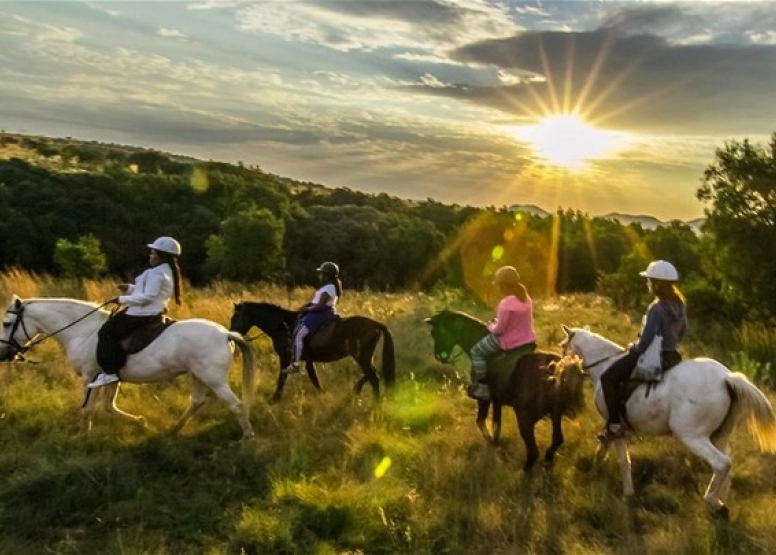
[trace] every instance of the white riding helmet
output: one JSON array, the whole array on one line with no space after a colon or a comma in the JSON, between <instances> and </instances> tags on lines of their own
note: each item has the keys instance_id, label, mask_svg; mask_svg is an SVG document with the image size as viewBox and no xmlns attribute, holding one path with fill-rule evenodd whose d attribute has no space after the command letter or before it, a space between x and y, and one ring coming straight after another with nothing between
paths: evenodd
<instances>
[{"instance_id":1,"label":"white riding helmet","mask_svg":"<svg viewBox=\"0 0 776 555\"><path fill-rule=\"evenodd\" d=\"M181 251L181 247L179 242L171 237L165 236L157 238L153 243L146 245L150 248L159 251L175 255L180 257Z\"/></svg>"},{"instance_id":2,"label":"white riding helmet","mask_svg":"<svg viewBox=\"0 0 776 555\"><path fill-rule=\"evenodd\" d=\"M640 275L647 278L673 282L678 280L678 273L674 265L667 261L663 260L657 260L650 263L645 271L640 272Z\"/></svg>"}]
</instances>

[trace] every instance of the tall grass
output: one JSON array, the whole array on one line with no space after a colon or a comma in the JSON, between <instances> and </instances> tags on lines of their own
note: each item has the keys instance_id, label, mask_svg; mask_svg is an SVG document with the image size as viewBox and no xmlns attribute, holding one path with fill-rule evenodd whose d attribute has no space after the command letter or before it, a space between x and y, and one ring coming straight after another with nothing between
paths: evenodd
<instances>
[{"instance_id":1,"label":"tall grass","mask_svg":"<svg viewBox=\"0 0 776 555\"><path fill-rule=\"evenodd\" d=\"M735 436L730 522L710 520L701 498L711 473L705 464L671 438L634 438L632 448L637 498L624 501L615 461L595 467L592 460L601 419L590 407L577 421L564 423L565 441L554 466L523 474L524 449L513 418L505 418L502 447L488 449L476 428L474 403L462 394L469 368L464 357L451 366L435 362L424 318L447 306L488 318L492 310L456 291L438 290L434 294L346 292L341 307L343 314L366 314L388 323L397 347L397 387L380 403L368 391L356 397L351 391L359 371L349 360L321 365L320 376L326 391L318 394L303 374L290 377L281 403L267 405L279 368L268 339L257 333L253 342L260 374L252 420L259 438L251 444L239 444L240 429L225 407L213 401L176 437L163 434L187 404L186 379L164 384L121 386L120 407L146 415L149 429L103 416L85 437L78 433L79 384L57 344L49 340L32 350L38 364L10 363L0 369L0 553L245 554L288 553L617 553L776 553L776 457L761 454L742 428ZM622 344L632 339L639 322L614 311L605 300L590 296L538 300L536 324L541 347L553 350L561 338L560 324L587 325ZM310 292L265 285L253 288L220 282L207 289L189 289L183 306L174 308L174 318L203 317L227 324L234 302L242 299L269 300L292 308L307 300ZM5 304L12 293L27 296L74 296L102 301L116 294L109 282L66 282L20 272L0 274L0 299ZM687 343L688 354L719 354L717 337L729 341L721 354L744 351L736 330L715 330L716 335L698 334ZM541 448L550 445L550 426L545 421L537 429ZM239 386L239 372L233 371L234 386Z\"/></svg>"}]
</instances>

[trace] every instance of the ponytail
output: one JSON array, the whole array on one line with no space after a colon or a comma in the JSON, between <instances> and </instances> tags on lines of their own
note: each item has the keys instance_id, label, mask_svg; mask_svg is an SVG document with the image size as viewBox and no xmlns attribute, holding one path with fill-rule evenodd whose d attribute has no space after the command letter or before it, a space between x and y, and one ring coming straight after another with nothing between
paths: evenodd
<instances>
[{"instance_id":1,"label":"ponytail","mask_svg":"<svg viewBox=\"0 0 776 555\"><path fill-rule=\"evenodd\" d=\"M157 251L160 258L170 266L173 275L174 293L174 300L177 305L181 305L182 287L182 283L181 272L178 261L178 257L172 254L161 251Z\"/></svg>"}]
</instances>

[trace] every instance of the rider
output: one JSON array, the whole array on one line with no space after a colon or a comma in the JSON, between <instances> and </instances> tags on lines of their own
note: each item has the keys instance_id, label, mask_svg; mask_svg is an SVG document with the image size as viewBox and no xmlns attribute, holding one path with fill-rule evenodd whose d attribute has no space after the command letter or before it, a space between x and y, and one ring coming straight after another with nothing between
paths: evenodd
<instances>
[{"instance_id":1,"label":"rider","mask_svg":"<svg viewBox=\"0 0 776 555\"><path fill-rule=\"evenodd\" d=\"M119 380L117 373L125 365L127 356L119 343L132 332L159 318L166 309L170 298L174 295L176 304L180 305L182 286L178 258L181 253L181 247L178 241L169 236L158 237L153 243L146 245L150 248L149 257L149 268L135 278L134 284L119 284L118 289L123 293L113 301L124 307L108 319L98 332L97 359L102 371L88 387L95 388L115 382Z\"/></svg>"},{"instance_id":2,"label":"rider","mask_svg":"<svg viewBox=\"0 0 776 555\"><path fill-rule=\"evenodd\" d=\"M620 413L621 403L620 394L622 385L631 375L639 357L650 345L657 334L662 337L661 367L663 372L680 362L682 358L676 347L683 337L687 327L686 301L683 295L675 283L678 279L678 273L673 264L664 260L654 260L640 275L646 278L648 289L655 297L648 307L642 322L642 328L638 342L630 344L626 353L616 360L611 365L601 376L601 384L608 414L607 426L599 435L600 440L611 440L622 436L625 432Z\"/></svg>"},{"instance_id":3,"label":"rider","mask_svg":"<svg viewBox=\"0 0 776 555\"><path fill-rule=\"evenodd\" d=\"M497 307L497 317L487 325L489 333L470 349L472 382L466 393L471 397L478 400L490 400L489 386L485 383L488 357L501 351L521 349L521 354L533 352L536 348L536 336L533 320L533 307L532 300L517 271L513 266L502 266L496 270L493 281L503 296Z\"/></svg>"},{"instance_id":4,"label":"rider","mask_svg":"<svg viewBox=\"0 0 776 555\"><path fill-rule=\"evenodd\" d=\"M327 322L338 317L336 310L336 302L342 294L342 285L339 275L339 267L335 262L325 261L317 269L319 280L322 285L316 291L312 301L299 309L300 317L293 334L293 361L282 372L286 374L295 373L299 371L304 339L308 335L318 329Z\"/></svg>"}]
</instances>

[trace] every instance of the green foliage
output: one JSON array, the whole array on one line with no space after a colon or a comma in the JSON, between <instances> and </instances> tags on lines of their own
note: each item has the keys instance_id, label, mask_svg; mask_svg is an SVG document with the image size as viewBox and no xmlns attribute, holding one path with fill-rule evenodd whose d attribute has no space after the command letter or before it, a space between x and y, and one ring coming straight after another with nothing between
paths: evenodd
<instances>
[{"instance_id":1,"label":"green foliage","mask_svg":"<svg viewBox=\"0 0 776 555\"><path fill-rule=\"evenodd\" d=\"M55 244L54 261L61 275L65 277L86 278L96 278L103 274L107 268L106 256L102 253L99 239L91 234L87 234L74 243L66 239L59 239Z\"/></svg>"},{"instance_id":2,"label":"green foliage","mask_svg":"<svg viewBox=\"0 0 776 555\"><path fill-rule=\"evenodd\" d=\"M208 258L208 265L215 276L232 280L247 281L274 280L283 272L283 238L285 230L285 223L265 208L252 207L226 219L221 223L221 235L213 235L207 240Z\"/></svg>"},{"instance_id":3,"label":"green foliage","mask_svg":"<svg viewBox=\"0 0 776 555\"><path fill-rule=\"evenodd\" d=\"M711 520L700 495L710 474L707 465L672 438L636 437L630 446L637 497L624 501L615 456L595 465L596 434L603 422L591 404L577 420L564 422L565 441L553 467L522 473L523 445L512 411L505 408L501 446L488 448L476 427L474 403L463 394L469 362L442 365L433 359L429 334L421 319L442 307L463 309L484 317L492 311L461 290L437 288L432 294L352 292L341 299L343 313L366 314L385 320L394 335L400 372L395 391L378 403L366 393L354 398L351 387L358 376L352 362L321 364L318 372L327 391L317 393L304 376L290 377L281 403L266 403L275 385L277 360L266 337L254 342L261 373L251 416L258 438L238 445L239 427L223 404L212 399L178 436L164 434L188 404L188 379L161 384L121 385L120 408L147 416L148 429L100 413L90 433L78 433L83 388L57 346L45 341L33 350L38 365L9 364L0 369L0 553L296 554L389 553L573 553L578 555L641 553L743 554L776 552L776 535L773 464L741 426L734 437L730 522ZM621 343L638 329L602 298L588 295L537 300L537 331L541 347L555 349L561 321L572 325L587 323ZM236 296L276 299L284 290L266 285L247 291L220 286L212 289L190 288L192 314L224 322ZM698 350L721 346L728 352L743 352L742 341L765 348L768 338L763 327L737 332L728 325ZM551 425L541 421L535 429L541 450L550 445ZM8 291L33 286L18 276L1 275ZM47 277L37 288L58 294L66 285ZM300 304L308 289L291 290L288 305ZM111 288L110 281L93 287Z\"/></svg>"},{"instance_id":4,"label":"green foliage","mask_svg":"<svg viewBox=\"0 0 776 555\"><path fill-rule=\"evenodd\" d=\"M722 285L729 295L744 304L753 314L768 317L776 316L776 259L773 255L773 246L776 242L776 132L767 146L751 144L749 140L729 142L715 153L715 161L705 170L703 183L697 192L698 199L710 205L706 229L713 239L714 245L712 264L717 268L722 279Z\"/></svg>"}]
</instances>

